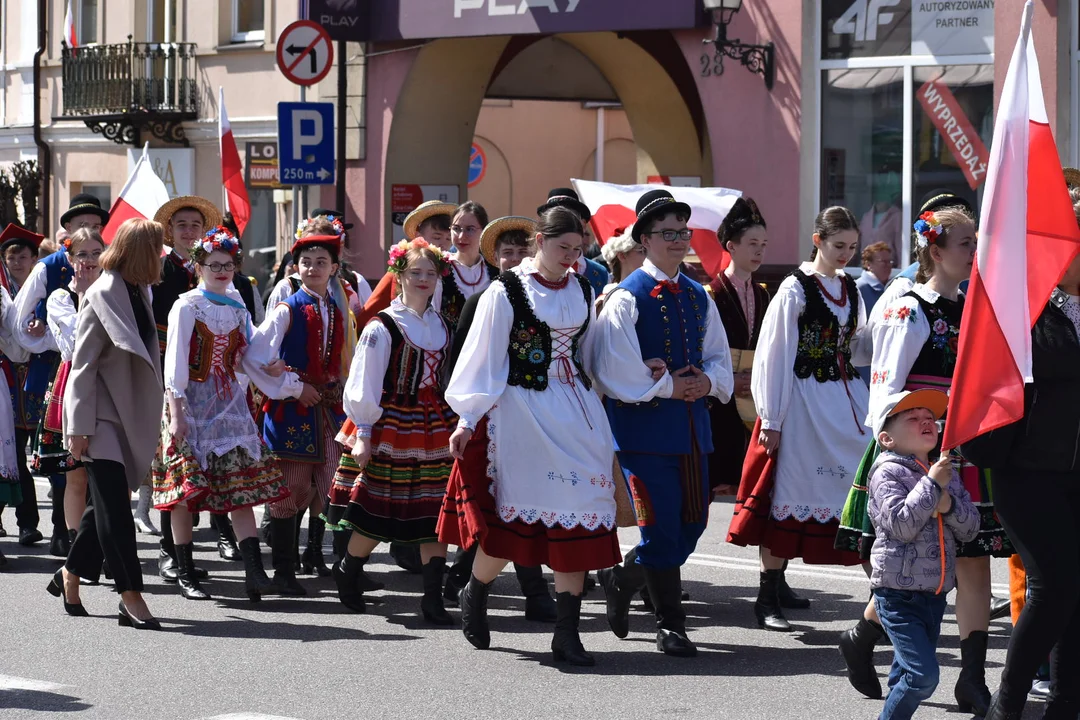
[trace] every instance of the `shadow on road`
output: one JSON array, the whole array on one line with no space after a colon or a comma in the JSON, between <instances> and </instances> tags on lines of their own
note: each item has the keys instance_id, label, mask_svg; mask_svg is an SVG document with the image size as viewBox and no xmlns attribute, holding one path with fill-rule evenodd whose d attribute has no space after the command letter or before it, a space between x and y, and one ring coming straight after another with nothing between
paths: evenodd
<instances>
[{"instance_id":1,"label":"shadow on road","mask_svg":"<svg viewBox=\"0 0 1080 720\"><path fill-rule=\"evenodd\" d=\"M0 694L0 708L14 710L25 710L39 712L77 712L90 709L91 705L75 697L58 693L34 690L2 690Z\"/></svg>"}]
</instances>

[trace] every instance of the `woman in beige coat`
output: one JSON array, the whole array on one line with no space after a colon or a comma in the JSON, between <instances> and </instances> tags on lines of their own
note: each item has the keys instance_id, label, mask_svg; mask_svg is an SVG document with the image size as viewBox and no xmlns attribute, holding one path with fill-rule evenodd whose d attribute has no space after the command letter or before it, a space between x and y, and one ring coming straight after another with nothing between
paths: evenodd
<instances>
[{"instance_id":1,"label":"woman in beige coat","mask_svg":"<svg viewBox=\"0 0 1080 720\"><path fill-rule=\"evenodd\" d=\"M163 231L158 223L140 219L126 220L99 262L104 273L86 293L79 312L72 366L64 398L64 430L72 456L85 461L92 501L86 510L64 567L54 577L49 589L52 594L63 597L66 611L72 615L87 615L79 600L79 578L96 579L105 558L122 599L119 606L118 624L143 629L161 629L142 599L143 580L137 554L135 527L129 503L130 492L138 489L149 470L156 446L163 401L158 343L148 288L159 279Z\"/></svg>"}]
</instances>

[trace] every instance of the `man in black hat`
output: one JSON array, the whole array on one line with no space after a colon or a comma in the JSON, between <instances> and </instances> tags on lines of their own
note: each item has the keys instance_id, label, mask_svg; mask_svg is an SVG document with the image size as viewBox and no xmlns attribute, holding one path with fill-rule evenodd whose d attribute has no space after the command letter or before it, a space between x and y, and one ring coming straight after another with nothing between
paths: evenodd
<instances>
[{"instance_id":1,"label":"man in black hat","mask_svg":"<svg viewBox=\"0 0 1080 720\"><path fill-rule=\"evenodd\" d=\"M67 286L75 274L63 245L57 251L37 262L16 295L14 309L16 340L31 353L16 412L16 440L19 447L22 478L23 502L17 509L21 544L29 546L44 539L37 528L39 520L35 490L32 477L25 467L25 446L39 424L45 405L45 396L57 357L57 346L46 324L46 299L56 290ZM70 234L85 228L99 233L110 217L96 197L82 193L74 196L67 211L61 217L61 225ZM53 488L53 533L50 550L55 555L66 556L69 540L63 513L64 475L56 475L49 478Z\"/></svg>"},{"instance_id":2,"label":"man in black hat","mask_svg":"<svg viewBox=\"0 0 1080 720\"><path fill-rule=\"evenodd\" d=\"M608 623L618 638L627 636L630 598L646 585L657 616L657 648L667 654L686 657L696 655L696 648L688 638L681 594L681 569L706 526L710 498L707 456L713 449L711 426L705 399L709 395L726 404L735 389L727 338L717 309L702 286L678 270L690 247L691 230L686 226L692 210L662 188L647 192L638 200L632 237L646 248L646 261L609 294L597 323L593 362L596 385L604 395L620 464L627 474L642 540L622 565L598 574L606 595ZM653 370L662 370L659 380L654 380Z\"/></svg>"},{"instance_id":3,"label":"man in black hat","mask_svg":"<svg viewBox=\"0 0 1080 720\"><path fill-rule=\"evenodd\" d=\"M589 224L591 217L591 211L580 199L578 193L571 188L554 188L549 191L547 201L537 208L537 216L541 215L548 210L555 207L564 207L574 212L578 215L585 227L584 239L582 249L582 254L575 267L575 271L589 281L594 290L594 297L599 297L604 294L604 289L610 281L610 275L603 265L589 258L585 254L593 242Z\"/></svg>"}]
</instances>

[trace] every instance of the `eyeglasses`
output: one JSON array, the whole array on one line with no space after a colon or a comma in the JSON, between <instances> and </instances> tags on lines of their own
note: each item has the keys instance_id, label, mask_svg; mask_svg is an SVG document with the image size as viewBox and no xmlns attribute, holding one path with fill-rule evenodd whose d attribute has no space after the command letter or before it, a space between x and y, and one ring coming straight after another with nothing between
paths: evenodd
<instances>
[{"instance_id":1,"label":"eyeglasses","mask_svg":"<svg viewBox=\"0 0 1080 720\"><path fill-rule=\"evenodd\" d=\"M461 235L473 235L477 233L482 229L478 226L469 226L465 227L457 225L452 225L451 229L453 233Z\"/></svg>"},{"instance_id":2,"label":"eyeglasses","mask_svg":"<svg viewBox=\"0 0 1080 720\"><path fill-rule=\"evenodd\" d=\"M678 240L685 241L690 241L692 234L692 230L688 228L678 230L661 230L646 232L642 235L661 235L664 241L669 242L674 242Z\"/></svg>"},{"instance_id":3,"label":"eyeglasses","mask_svg":"<svg viewBox=\"0 0 1080 720\"><path fill-rule=\"evenodd\" d=\"M213 273L224 272L233 272L236 268L236 263L232 262L225 263L221 263L201 264Z\"/></svg>"},{"instance_id":4,"label":"eyeglasses","mask_svg":"<svg viewBox=\"0 0 1080 720\"><path fill-rule=\"evenodd\" d=\"M85 252L79 252L73 255L75 259L81 262L85 262L92 259L95 260L99 259L103 253L102 249L98 251L94 251L89 253Z\"/></svg>"}]
</instances>

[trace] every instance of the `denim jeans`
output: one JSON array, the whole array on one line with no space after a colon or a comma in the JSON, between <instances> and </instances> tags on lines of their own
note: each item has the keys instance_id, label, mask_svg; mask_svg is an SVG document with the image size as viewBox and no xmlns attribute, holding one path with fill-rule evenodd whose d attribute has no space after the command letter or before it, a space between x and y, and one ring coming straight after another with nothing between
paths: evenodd
<instances>
[{"instance_id":1,"label":"denim jeans","mask_svg":"<svg viewBox=\"0 0 1080 720\"><path fill-rule=\"evenodd\" d=\"M894 648L894 659L888 678L889 691L879 720L906 720L913 717L920 703L932 696L939 682L939 666L935 654L947 597L926 592L906 591L884 588L878 588L873 590L875 606L881 622Z\"/></svg>"}]
</instances>

